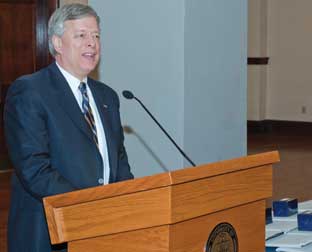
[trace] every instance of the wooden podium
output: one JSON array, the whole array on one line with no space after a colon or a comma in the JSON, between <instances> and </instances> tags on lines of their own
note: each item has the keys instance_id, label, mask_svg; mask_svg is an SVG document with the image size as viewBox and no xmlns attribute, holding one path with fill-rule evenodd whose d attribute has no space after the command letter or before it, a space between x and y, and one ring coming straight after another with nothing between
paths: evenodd
<instances>
[{"instance_id":1,"label":"wooden podium","mask_svg":"<svg viewBox=\"0 0 312 252\"><path fill-rule=\"evenodd\" d=\"M122 182L67 193L44 198L45 210L52 244L68 242L68 252L120 252L124 251L135 252L198 252L207 251L206 246L207 241L215 227L221 223L228 223L236 230L239 252L263 252L265 248L265 199L272 196L272 164L279 161L278 151L265 153L188 168Z\"/></svg>"}]
</instances>

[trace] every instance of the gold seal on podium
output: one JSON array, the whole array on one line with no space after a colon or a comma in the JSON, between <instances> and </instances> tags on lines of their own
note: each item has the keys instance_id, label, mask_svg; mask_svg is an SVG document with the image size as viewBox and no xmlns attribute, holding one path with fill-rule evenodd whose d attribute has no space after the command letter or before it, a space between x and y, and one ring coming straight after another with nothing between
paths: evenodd
<instances>
[{"instance_id":1,"label":"gold seal on podium","mask_svg":"<svg viewBox=\"0 0 312 252\"><path fill-rule=\"evenodd\" d=\"M227 223L220 223L214 228L209 237L206 246L206 252L238 252L238 243L237 236L235 230L231 224Z\"/></svg>"}]
</instances>

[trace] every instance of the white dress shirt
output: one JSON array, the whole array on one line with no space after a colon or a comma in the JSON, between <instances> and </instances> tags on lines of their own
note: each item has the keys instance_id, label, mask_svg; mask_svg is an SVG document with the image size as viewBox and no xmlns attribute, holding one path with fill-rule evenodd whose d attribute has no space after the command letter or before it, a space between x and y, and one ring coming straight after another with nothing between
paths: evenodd
<instances>
[{"instance_id":1,"label":"white dress shirt","mask_svg":"<svg viewBox=\"0 0 312 252\"><path fill-rule=\"evenodd\" d=\"M82 82L86 83L88 98L89 96L89 103L94 117L97 134L99 150L103 161L103 178L98 178L98 184L108 184L109 180L110 168L108 155L107 144L103 126L101 120L98 110L91 91L89 87L87 81L86 77ZM82 95L79 89L79 84L80 86L81 81L72 75L64 69L58 64L56 64L67 81L78 104L82 112L83 111L82 104Z\"/></svg>"}]
</instances>

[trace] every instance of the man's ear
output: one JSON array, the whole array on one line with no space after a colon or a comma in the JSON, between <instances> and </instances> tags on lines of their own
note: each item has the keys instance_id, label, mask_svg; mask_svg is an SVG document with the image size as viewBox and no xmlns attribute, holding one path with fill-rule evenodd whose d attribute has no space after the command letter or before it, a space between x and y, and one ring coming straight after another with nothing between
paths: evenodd
<instances>
[{"instance_id":1,"label":"man's ear","mask_svg":"<svg viewBox=\"0 0 312 252\"><path fill-rule=\"evenodd\" d=\"M55 35L53 35L52 38L52 43L54 47L54 48L58 54L61 54L62 50L62 41L60 37Z\"/></svg>"}]
</instances>

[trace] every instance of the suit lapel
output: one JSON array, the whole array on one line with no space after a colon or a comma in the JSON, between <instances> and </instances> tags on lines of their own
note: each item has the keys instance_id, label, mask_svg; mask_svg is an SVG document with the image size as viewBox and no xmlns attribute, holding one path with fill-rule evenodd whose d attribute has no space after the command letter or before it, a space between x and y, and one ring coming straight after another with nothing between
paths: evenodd
<instances>
[{"instance_id":1,"label":"suit lapel","mask_svg":"<svg viewBox=\"0 0 312 252\"><path fill-rule=\"evenodd\" d=\"M56 92L56 98L59 102L59 103L62 108L67 114L71 119L76 126L93 142L92 133L89 127L86 122L86 121L74 96L65 78L60 71L56 65L56 63L50 64L51 76Z\"/></svg>"},{"instance_id":2,"label":"suit lapel","mask_svg":"<svg viewBox=\"0 0 312 252\"><path fill-rule=\"evenodd\" d=\"M113 132L111 126L112 125L110 120L112 119L109 111L110 109L110 105L108 101L109 101L105 96L105 92L104 94L102 90L98 90L98 88L92 79L88 78L88 84L91 91L97 107L101 120L103 126L106 139L107 146L110 166L112 175L114 177L116 173L117 163L117 154L115 150L116 150L116 144L112 136L113 136Z\"/></svg>"}]
</instances>

